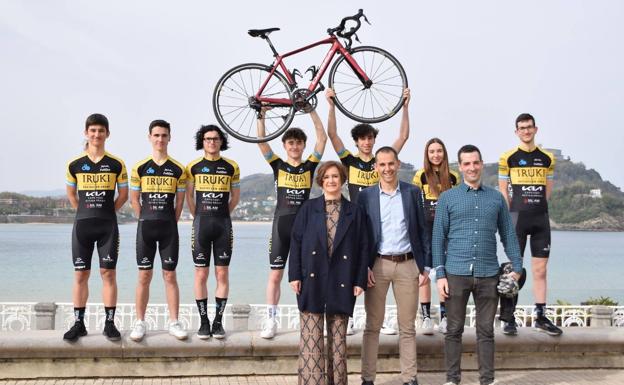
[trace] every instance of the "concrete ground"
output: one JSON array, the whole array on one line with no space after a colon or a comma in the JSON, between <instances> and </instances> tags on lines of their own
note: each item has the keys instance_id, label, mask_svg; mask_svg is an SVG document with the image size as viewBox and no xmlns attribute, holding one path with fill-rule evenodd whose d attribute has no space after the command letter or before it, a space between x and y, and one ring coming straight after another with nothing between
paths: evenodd
<instances>
[{"instance_id":1,"label":"concrete ground","mask_svg":"<svg viewBox=\"0 0 624 385\"><path fill-rule=\"evenodd\" d=\"M237 376L235 377L181 377L159 378L128 378L50 379L28 380L0 380L0 385L256 385L297 385L297 376ZM608 369L570 369L568 370L535 370L513 371L497 371L497 384L506 385L561 385L565 384L578 385L600 384L605 385L624 385L624 370ZM418 379L420 385L442 385L445 381L444 373L420 373ZM375 385L402 385L399 376L395 374L382 374L377 377ZM464 371L462 385L478 385L478 373L471 371ZM349 385L360 385L361 381L358 374L349 376Z\"/></svg>"}]
</instances>

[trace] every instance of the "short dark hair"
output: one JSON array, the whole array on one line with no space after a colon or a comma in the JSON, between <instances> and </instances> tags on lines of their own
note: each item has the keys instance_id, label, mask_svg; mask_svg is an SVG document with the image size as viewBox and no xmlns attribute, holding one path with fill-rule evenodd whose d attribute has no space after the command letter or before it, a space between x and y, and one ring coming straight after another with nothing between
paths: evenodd
<instances>
[{"instance_id":1,"label":"short dark hair","mask_svg":"<svg viewBox=\"0 0 624 385\"><path fill-rule=\"evenodd\" d=\"M383 146L376 150L375 155L376 158L378 154L382 152L385 153L393 153L396 159L398 160L398 153L393 147L389 146Z\"/></svg>"},{"instance_id":2,"label":"short dark hair","mask_svg":"<svg viewBox=\"0 0 624 385\"><path fill-rule=\"evenodd\" d=\"M377 137L379 131L369 124L363 123L362 124L358 124L352 128L351 133L352 138L356 143L359 138L364 138L371 135L375 138Z\"/></svg>"},{"instance_id":3,"label":"short dark hair","mask_svg":"<svg viewBox=\"0 0 624 385\"><path fill-rule=\"evenodd\" d=\"M170 135L170 123L169 123L166 121L161 119L157 119L152 121L149 126L149 134L151 134L154 127L160 127L165 128L168 132Z\"/></svg>"},{"instance_id":4,"label":"short dark hair","mask_svg":"<svg viewBox=\"0 0 624 385\"><path fill-rule=\"evenodd\" d=\"M197 131L195 136L196 144L196 150L200 150L203 149L203 145L204 137L205 133L213 131L216 131L220 137L221 143L220 150L223 151L229 149L227 136L222 130L222 129L215 125L212 124L208 125L202 125Z\"/></svg>"},{"instance_id":5,"label":"short dark hair","mask_svg":"<svg viewBox=\"0 0 624 385\"><path fill-rule=\"evenodd\" d=\"M347 173L346 169L342 163L337 161L332 160L321 163L316 172L315 181L318 186L322 188L323 179L328 169L335 167L337 168L340 176L341 184L344 184L347 178Z\"/></svg>"},{"instance_id":6,"label":"short dark hair","mask_svg":"<svg viewBox=\"0 0 624 385\"><path fill-rule=\"evenodd\" d=\"M305 144L307 140L307 136L303 130L299 128L295 127L292 127L287 130L286 130L281 139L284 144L286 141L291 139L303 141Z\"/></svg>"},{"instance_id":7,"label":"short dark hair","mask_svg":"<svg viewBox=\"0 0 624 385\"><path fill-rule=\"evenodd\" d=\"M109 132L109 122L107 118L103 114L95 113L88 116L85 122L85 130L87 130L89 126L98 125L104 126L107 132Z\"/></svg>"},{"instance_id":8,"label":"short dark hair","mask_svg":"<svg viewBox=\"0 0 624 385\"><path fill-rule=\"evenodd\" d=\"M482 161L482 158L480 150L476 146L469 144L468 144L461 147L458 152L458 163L461 164L461 154L464 153L468 153L477 152L479 155L479 160Z\"/></svg>"},{"instance_id":9,"label":"short dark hair","mask_svg":"<svg viewBox=\"0 0 624 385\"><path fill-rule=\"evenodd\" d=\"M533 116L531 114L527 113L522 113L516 118L516 122L515 123L517 128L519 122L528 121L532 121L532 122L535 127L535 120Z\"/></svg>"}]
</instances>

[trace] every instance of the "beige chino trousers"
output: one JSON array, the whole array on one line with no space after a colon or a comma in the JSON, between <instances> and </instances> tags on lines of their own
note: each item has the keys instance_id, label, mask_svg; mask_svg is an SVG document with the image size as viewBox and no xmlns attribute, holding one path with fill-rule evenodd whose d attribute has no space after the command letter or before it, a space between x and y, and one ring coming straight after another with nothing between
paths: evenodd
<instances>
[{"instance_id":1,"label":"beige chino trousers","mask_svg":"<svg viewBox=\"0 0 624 385\"><path fill-rule=\"evenodd\" d=\"M417 374L416 336L415 323L418 306L419 280L419 270L413 259L401 262L394 262L377 257L372 270L375 278L375 286L366 290L365 295L366 325L363 335L362 358L362 379L366 381L375 381L379 340L379 334L384 319L387 293L391 283L397 307L397 314L399 330L399 346L401 377L403 382L408 382L416 378Z\"/></svg>"}]
</instances>

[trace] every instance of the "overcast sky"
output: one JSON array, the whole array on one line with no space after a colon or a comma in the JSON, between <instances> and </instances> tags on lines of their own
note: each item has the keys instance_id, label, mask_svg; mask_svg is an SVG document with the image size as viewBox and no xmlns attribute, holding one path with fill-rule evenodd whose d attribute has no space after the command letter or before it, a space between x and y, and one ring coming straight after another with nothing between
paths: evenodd
<instances>
[{"instance_id":1,"label":"overcast sky","mask_svg":"<svg viewBox=\"0 0 624 385\"><path fill-rule=\"evenodd\" d=\"M199 125L215 122L211 104L214 84L227 69L244 62L270 63L272 58L264 41L247 36L248 28L281 27L271 37L280 53L323 38L327 28L337 25L341 18L363 8L373 25L363 25L359 33L362 44L380 46L395 54L406 70L413 96L410 111L412 132L400 158L421 167L424 142L434 136L442 138L453 155L462 144L471 143L481 147L486 162L496 161L502 152L515 147L514 119L520 112L534 113L539 127L538 142L547 147L562 149L571 158L599 171L603 178L624 187L621 157L624 145L624 1L446 1L442 2L384 1L179 1L34 1L0 0L0 126L3 134L0 143L0 191L64 189L65 162L81 153L85 117L94 112L104 113L111 122L111 134L106 150L124 159L128 168L151 152L146 136L148 122L159 117L172 122L171 154L184 164L201 155L193 149L193 134ZM255 145L232 140L232 148L223 155L238 161L243 176L259 172L271 172ZM391 144L398 132L400 115L377 126L381 131L377 144ZM286 63L301 70L320 63L325 47ZM352 150L349 130L355 123L339 115L339 133ZM294 123L314 135L308 116L301 116ZM317 109L325 122L327 109L323 98ZM337 158L328 142L325 159ZM279 141L270 143L279 150Z\"/></svg>"}]
</instances>

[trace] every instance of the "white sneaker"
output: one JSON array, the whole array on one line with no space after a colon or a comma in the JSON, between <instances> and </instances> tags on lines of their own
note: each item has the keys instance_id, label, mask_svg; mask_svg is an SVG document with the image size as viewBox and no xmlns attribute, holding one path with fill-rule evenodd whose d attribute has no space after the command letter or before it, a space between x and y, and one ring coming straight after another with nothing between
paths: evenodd
<instances>
[{"instance_id":1,"label":"white sneaker","mask_svg":"<svg viewBox=\"0 0 624 385\"><path fill-rule=\"evenodd\" d=\"M421 329L423 330L421 334L428 335L433 335L434 331L434 325L432 319L429 317L425 317L422 322Z\"/></svg>"},{"instance_id":2,"label":"white sneaker","mask_svg":"<svg viewBox=\"0 0 624 385\"><path fill-rule=\"evenodd\" d=\"M438 326L438 332L445 334L446 334L447 330L447 317L443 317L440 321L440 322Z\"/></svg>"},{"instance_id":3,"label":"white sneaker","mask_svg":"<svg viewBox=\"0 0 624 385\"><path fill-rule=\"evenodd\" d=\"M189 336L188 335L187 331L183 329L181 324L180 322L176 320L177 321L172 321L169 323L168 330L169 334L173 336L179 340L183 340L187 338Z\"/></svg>"},{"instance_id":4,"label":"white sneaker","mask_svg":"<svg viewBox=\"0 0 624 385\"><path fill-rule=\"evenodd\" d=\"M272 339L275 335L277 331L277 323L274 319L268 318L267 318L264 323L262 331L260 333L260 337L267 339Z\"/></svg>"},{"instance_id":5,"label":"white sneaker","mask_svg":"<svg viewBox=\"0 0 624 385\"><path fill-rule=\"evenodd\" d=\"M350 317L348 321L346 332L346 335L351 335L355 334L354 327L354 322L353 318Z\"/></svg>"},{"instance_id":6,"label":"white sneaker","mask_svg":"<svg viewBox=\"0 0 624 385\"><path fill-rule=\"evenodd\" d=\"M143 338L145 335L147 326L145 322L141 320L136 320L132 331L130 334L130 339L131 339L136 342L140 342Z\"/></svg>"},{"instance_id":7,"label":"white sneaker","mask_svg":"<svg viewBox=\"0 0 624 385\"><path fill-rule=\"evenodd\" d=\"M393 335L397 334L397 330L391 327L390 327L388 323L384 322L380 331L381 334L389 335Z\"/></svg>"}]
</instances>

